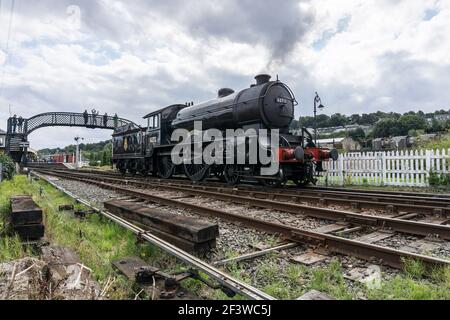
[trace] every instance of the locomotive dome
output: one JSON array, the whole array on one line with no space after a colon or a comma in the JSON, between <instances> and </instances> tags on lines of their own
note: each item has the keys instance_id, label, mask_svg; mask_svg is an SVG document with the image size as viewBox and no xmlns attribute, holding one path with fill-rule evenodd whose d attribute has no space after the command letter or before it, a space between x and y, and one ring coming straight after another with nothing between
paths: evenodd
<instances>
[{"instance_id":1,"label":"locomotive dome","mask_svg":"<svg viewBox=\"0 0 450 320\"><path fill-rule=\"evenodd\" d=\"M192 129L195 121L202 121L204 129L211 128L226 129L237 128L249 125L262 124L262 127L273 129L283 129L287 128L294 118L295 97L287 85L279 81L271 81L271 75L262 74L255 77L257 83L252 85L248 88L235 93L232 89L225 88L220 90L217 98L182 109L172 123L173 127Z\"/></svg>"}]
</instances>

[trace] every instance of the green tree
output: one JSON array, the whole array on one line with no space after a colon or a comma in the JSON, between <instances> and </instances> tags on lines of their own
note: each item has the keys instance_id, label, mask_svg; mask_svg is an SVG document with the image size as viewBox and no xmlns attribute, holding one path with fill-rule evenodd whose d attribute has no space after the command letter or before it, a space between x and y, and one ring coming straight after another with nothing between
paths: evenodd
<instances>
[{"instance_id":1,"label":"green tree","mask_svg":"<svg viewBox=\"0 0 450 320\"><path fill-rule=\"evenodd\" d=\"M352 139L361 143L362 142L363 142L366 137L364 130L363 130L360 128L357 129L349 132L348 132L347 136L352 138Z\"/></svg>"},{"instance_id":2,"label":"green tree","mask_svg":"<svg viewBox=\"0 0 450 320\"><path fill-rule=\"evenodd\" d=\"M394 129L398 124L397 120L387 118L377 123L372 133L373 137L378 138L382 138L392 136L396 129Z\"/></svg>"},{"instance_id":3,"label":"green tree","mask_svg":"<svg viewBox=\"0 0 450 320\"><path fill-rule=\"evenodd\" d=\"M374 125L379 119L379 117L375 114L363 114L360 119L359 125Z\"/></svg>"},{"instance_id":4,"label":"green tree","mask_svg":"<svg viewBox=\"0 0 450 320\"><path fill-rule=\"evenodd\" d=\"M450 119L448 119L445 124L445 128L446 130L450 130Z\"/></svg>"},{"instance_id":5,"label":"green tree","mask_svg":"<svg viewBox=\"0 0 450 320\"><path fill-rule=\"evenodd\" d=\"M352 124L360 124L361 118L362 117L358 114L353 114L350 118L351 125Z\"/></svg>"},{"instance_id":6,"label":"green tree","mask_svg":"<svg viewBox=\"0 0 450 320\"><path fill-rule=\"evenodd\" d=\"M102 157L101 164L102 166L106 166L108 163L108 157L106 151L103 151L102 153Z\"/></svg>"},{"instance_id":7,"label":"green tree","mask_svg":"<svg viewBox=\"0 0 450 320\"><path fill-rule=\"evenodd\" d=\"M15 165L13 161L8 155L4 154L0 154L0 162L2 165L2 173L3 179L7 179L8 180L12 179L15 173Z\"/></svg>"},{"instance_id":8,"label":"green tree","mask_svg":"<svg viewBox=\"0 0 450 320\"><path fill-rule=\"evenodd\" d=\"M323 114L319 114L317 117L317 124L318 128L323 128L330 127L330 122L329 124L330 117L327 115ZM312 121L314 124L314 117L312 117Z\"/></svg>"},{"instance_id":9,"label":"green tree","mask_svg":"<svg viewBox=\"0 0 450 320\"><path fill-rule=\"evenodd\" d=\"M328 121L328 125L331 127L333 127L346 126L348 123L349 122L347 117L339 113L332 115Z\"/></svg>"},{"instance_id":10,"label":"green tree","mask_svg":"<svg viewBox=\"0 0 450 320\"><path fill-rule=\"evenodd\" d=\"M417 116L419 115L408 113L410 114L403 115L399 120L399 124L401 131L403 135L407 135L408 131L411 130L423 130L427 129L428 125L426 121L423 117Z\"/></svg>"},{"instance_id":11,"label":"green tree","mask_svg":"<svg viewBox=\"0 0 450 320\"><path fill-rule=\"evenodd\" d=\"M89 165L92 166L96 166L98 165L97 160L98 162L98 158L97 153L90 153L89 156Z\"/></svg>"},{"instance_id":12,"label":"green tree","mask_svg":"<svg viewBox=\"0 0 450 320\"><path fill-rule=\"evenodd\" d=\"M445 130L445 124L443 124L435 119L433 119L431 125L427 131L429 133L437 133Z\"/></svg>"},{"instance_id":13,"label":"green tree","mask_svg":"<svg viewBox=\"0 0 450 320\"><path fill-rule=\"evenodd\" d=\"M300 123L299 121L295 120L293 120L290 125L290 129L293 130L297 130L301 128Z\"/></svg>"}]
</instances>

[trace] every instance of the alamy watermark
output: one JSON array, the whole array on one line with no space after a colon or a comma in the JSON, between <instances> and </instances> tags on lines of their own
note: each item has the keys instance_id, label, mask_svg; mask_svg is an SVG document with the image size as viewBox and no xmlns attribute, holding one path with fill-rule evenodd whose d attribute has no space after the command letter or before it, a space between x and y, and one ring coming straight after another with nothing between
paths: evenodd
<instances>
[{"instance_id":1,"label":"alamy watermark","mask_svg":"<svg viewBox=\"0 0 450 320\"><path fill-rule=\"evenodd\" d=\"M261 165L261 175L266 176L271 176L279 173L279 165L278 152L280 135L278 129L269 130L265 129L249 129L245 130L241 129L229 129L225 130L225 137L223 131L216 129L210 129L203 131L203 126L201 121L194 122L194 130L190 131L185 129L176 129L172 134L171 138L172 142L178 142L172 150L171 154L172 162L176 165L188 164L225 165Z\"/></svg>"},{"instance_id":2,"label":"alamy watermark","mask_svg":"<svg viewBox=\"0 0 450 320\"><path fill-rule=\"evenodd\" d=\"M81 10L79 6L75 5L71 5L66 8L67 19L66 22L68 27L73 30L79 30L81 27Z\"/></svg>"}]
</instances>

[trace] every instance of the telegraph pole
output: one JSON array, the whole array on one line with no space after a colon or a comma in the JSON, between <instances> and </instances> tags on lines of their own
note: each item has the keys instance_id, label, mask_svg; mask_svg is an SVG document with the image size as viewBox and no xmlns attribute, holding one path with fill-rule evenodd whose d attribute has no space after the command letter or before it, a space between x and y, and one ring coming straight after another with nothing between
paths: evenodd
<instances>
[{"instance_id":1,"label":"telegraph pole","mask_svg":"<svg viewBox=\"0 0 450 320\"><path fill-rule=\"evenodd\" d=\"M79 146L79 142L80 140L84 140L85 139L78 136L73 139L76 141L76 169L77 171L80 167L81 157Z\"/></svg>"}]
</instances>

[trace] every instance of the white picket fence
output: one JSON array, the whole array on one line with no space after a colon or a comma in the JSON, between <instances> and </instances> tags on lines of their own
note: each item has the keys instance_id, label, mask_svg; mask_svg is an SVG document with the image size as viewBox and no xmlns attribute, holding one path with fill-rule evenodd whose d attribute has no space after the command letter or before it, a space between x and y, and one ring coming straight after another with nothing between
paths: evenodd
<instances>
[{"instance_id":1,"label":"white picket fence","mask_svg":"<svg viewBox=\"0 0 450 320\"><path fill-rule=\"evenodd\" d=\"M320 184L337 185L343 186L351 184L355 185L394 186L405 186L428 187L430 174L432 172L439 174L445 174L450 173L450 149L446 150L416 150L394 151L372 152L360 152L341 154L339 160L334 162L332 161L324 163L324 168L327 172L323 173L323 178L320 179Z\"/></svg>"}]
</instances>

